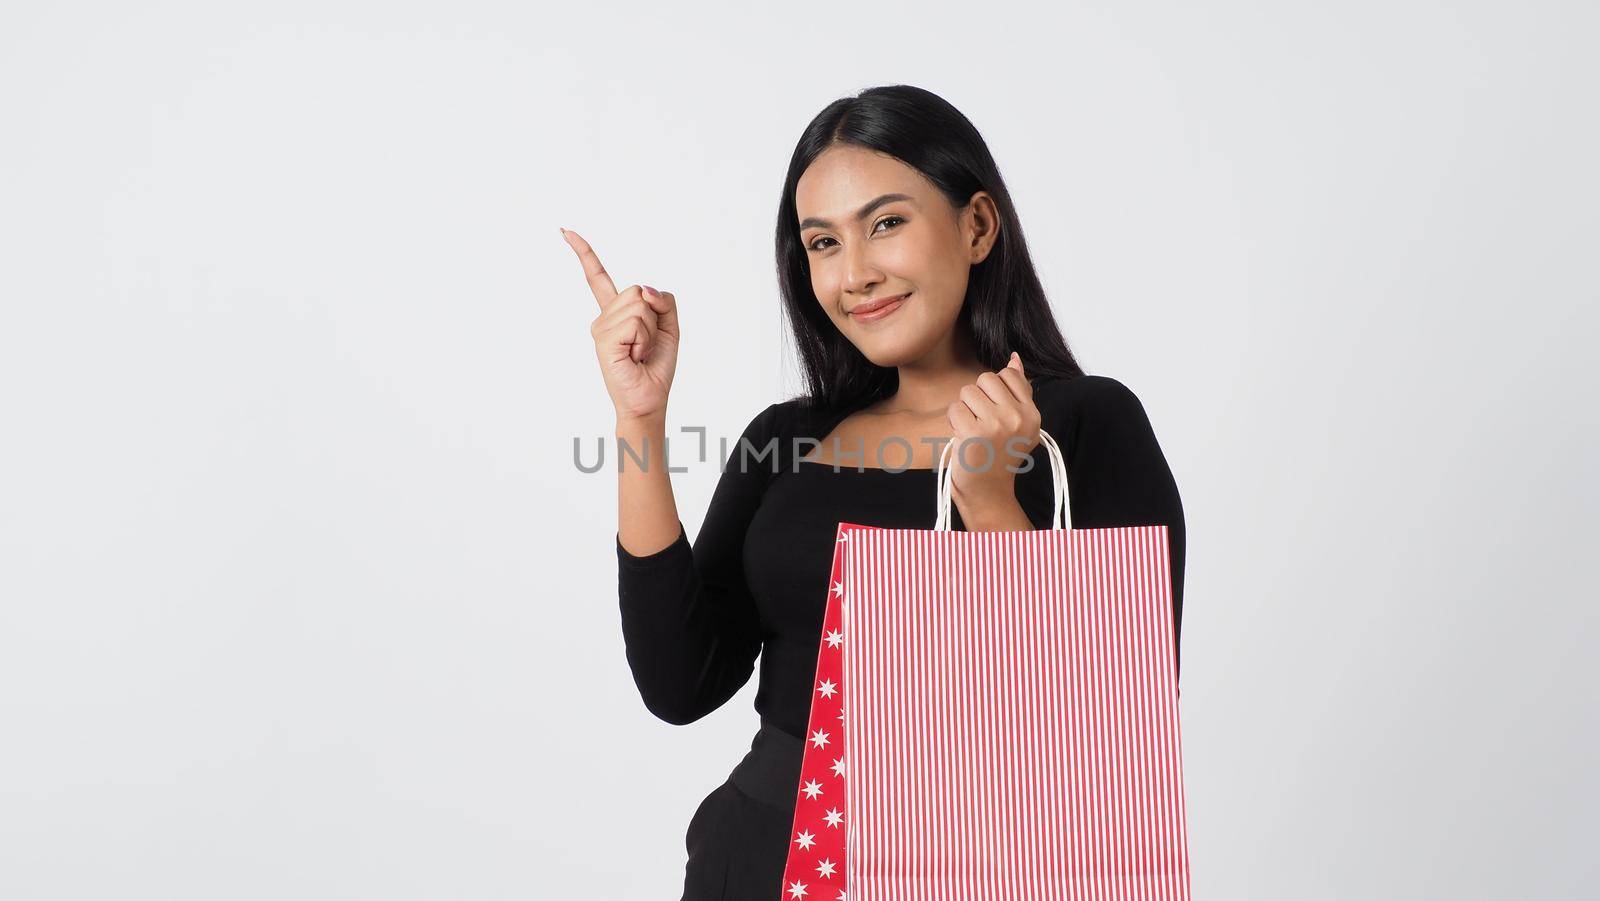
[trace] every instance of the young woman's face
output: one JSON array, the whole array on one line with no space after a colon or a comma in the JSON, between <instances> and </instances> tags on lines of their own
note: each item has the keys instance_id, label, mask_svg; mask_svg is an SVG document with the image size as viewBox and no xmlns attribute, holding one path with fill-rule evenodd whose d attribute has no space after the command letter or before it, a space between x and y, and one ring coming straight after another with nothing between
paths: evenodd
<instances>
[{"instance_id":1,"label":"young woman's face","mask_svg":"<svg viewBox=\"0 0 1600 901\"><path fill-rule=\"evenodd\" d=\"M953 208L941 192L914 169L891 156L856 146L834 146L817 157L798 180L795 199L813 292L834 324L873 364L886 367L914 363L950 344L972 266L984 258L994 243L996 221L992 197L979 191L964 208ZM902 299L871 311L878 301L903 295Z\"/></svg>"}]
</instances>

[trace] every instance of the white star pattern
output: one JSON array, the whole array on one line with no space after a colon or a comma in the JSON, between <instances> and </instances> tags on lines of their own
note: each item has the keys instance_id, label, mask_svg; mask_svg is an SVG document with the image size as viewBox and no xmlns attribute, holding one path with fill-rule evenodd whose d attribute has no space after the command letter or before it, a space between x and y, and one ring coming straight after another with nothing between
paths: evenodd
<instances>
[{"instance_id":1,"label":"white star pattern","mask_svg":"<svg viewBox=\"0 0 1600 901\"><path fill-rule=\"evenodd\" d=\"M804 732L802 772L797 782L796 808L790 831L793 837L781 885L783 901L832 901L834 891L844 901L848 880L847 832L849 828L846 781L831 782L844 775L845 731L843 663L844 619L850 607L849 588L845 583L846 542L855 544L846 528L841 526L825 594L825 606L808 721ZM836 713L838 724L829 723Z\"/></svg>"}]
</instances>

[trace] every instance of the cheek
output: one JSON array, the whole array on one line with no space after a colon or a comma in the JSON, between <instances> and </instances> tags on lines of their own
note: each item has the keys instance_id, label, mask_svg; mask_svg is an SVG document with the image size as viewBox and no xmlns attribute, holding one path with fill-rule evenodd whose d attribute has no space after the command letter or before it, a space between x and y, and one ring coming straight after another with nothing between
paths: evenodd
<instances>
[{"instance_id":1,"label":"cheek","mask_svg":"<svg viewBox=\"0 0 1600 901\"><path fill-rule=\"evenodd\" d=\"M835 272L829 262L825 261L820 263L813 261L810 270L810 284L817 299L826 305L831 298L836 298L839 291L838 273Z\"/></svg>"},{"instance_id":2,"label":"cheek","mask_svg":"<svg viewBox=\"0 0 1600 901\"><path fill-rule=\"evenodd\" d=\"M876 259L877 264L887 272L915 283L926 281L938 272L940 255L929 242L914 236L907 236L886 248Z\"/></svg>"},{"instance_id":3,"label":"cheek","mask_svg":"<svg viewBox=\"0 0 1600 901\"><path fill-rule=\"evenodd\" d=\"M835 293L824 281L823 274L813 268L810 285L815 299L824 311L828 311Z\"/></svg>"},{"instance_id":4,"label":"cheek","mask_svg":"<svg viewBox=\"0 0 1600 901\"><path fill-rule=\"evenodd\" d=\"M931 338L946 334L953 326L960 312L959 302L942 300L923 304L917 312L915 323L916 331Z\"/></svg>"}]
</instances>

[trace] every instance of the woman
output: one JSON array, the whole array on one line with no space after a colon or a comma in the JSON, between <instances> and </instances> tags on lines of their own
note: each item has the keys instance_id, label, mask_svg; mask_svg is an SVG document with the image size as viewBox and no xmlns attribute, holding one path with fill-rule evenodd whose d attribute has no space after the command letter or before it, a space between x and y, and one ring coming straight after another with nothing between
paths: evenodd
<instances>
[{"instance_id":1,"label":"woman","mask_svg":"<svg viewBox=\"0 0 1600 901\"><path fill-rule=\"evenodd\" d=\"M889 85L833 102L808 125L792 157L779 206L776 238L781 293L807 381L805 395L769 405L750 421L725 466L695 541L691 545L678 516L662 453L666 406L681 336L675 295L636 284L618 292L586 241L564 228L601 309L591 328L606 385L617 411L616 436L646 460L619 473L619 594L627 659L647 709L668 723L688 724L718 708L747 682L759 654L761 671L755 706L762 720L750 751L728 779L705 798L689 822L683 901L780 897L836 526L841 520L893 528L932 528L939 441L958 441L952 472L953 527L971 531L1049 528L1053 501L1050 467L1037 435L1041 426L1057 440L1065 458L1074 528L1167 524L1176 622L1180 622L1185 523L1175 483L1139 399L1116 379L1083 373L1064 342L1032 265L1008 191L981 136L961 113L931 92Z\"/></svg>"}]
</instances>

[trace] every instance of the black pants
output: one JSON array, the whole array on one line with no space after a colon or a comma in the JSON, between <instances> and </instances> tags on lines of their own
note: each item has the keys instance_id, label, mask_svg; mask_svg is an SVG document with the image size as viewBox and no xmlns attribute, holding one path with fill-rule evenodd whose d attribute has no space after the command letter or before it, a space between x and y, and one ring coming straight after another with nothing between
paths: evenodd
<instances>
[{"instance_id":1,"label":"black pants","mask_svg":"<svg viewBox=\"0 0 1600 901\"><path fill-rule=\"evenodd\" d=\"M682 901L780 901L783 873L786 864L804 748L804 739L764 723L753 738L751 749L724 782L704 798L689 822L685 840L688 855Z\"/></svg>"}]
</instances>

